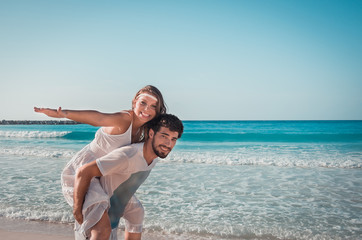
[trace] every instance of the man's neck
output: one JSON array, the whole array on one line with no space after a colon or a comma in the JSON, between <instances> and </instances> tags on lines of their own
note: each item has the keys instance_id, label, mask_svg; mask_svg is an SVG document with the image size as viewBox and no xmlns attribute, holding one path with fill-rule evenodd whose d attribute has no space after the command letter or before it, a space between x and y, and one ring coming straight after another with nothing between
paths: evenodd
<instances>
[{"instance_id":1,"label":"man's neck","mask_svg":"<svg viewBox=\"0 0 362 240\"><path fill-rule=\"evenodd\" d=\"M143 155L148 165L150 165L157 156L153 150L152 147L151 141L146 141L143 146Z\"/></svg>"}]
</instances>

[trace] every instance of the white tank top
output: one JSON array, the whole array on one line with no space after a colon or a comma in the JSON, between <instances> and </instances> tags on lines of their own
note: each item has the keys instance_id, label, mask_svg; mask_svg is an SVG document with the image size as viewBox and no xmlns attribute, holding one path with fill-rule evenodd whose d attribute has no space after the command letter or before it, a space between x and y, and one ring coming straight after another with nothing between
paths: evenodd
<instances>
[{"instance_id":1,"label":"white tank top","mask_svg":"<svg viewBox=\"0 0 362 240\"><path fill-rule=\"evenodd\" d=\"M113 135L105 133L103 127L97 130L94 140L89 144L90 150L94 153L96 157L100 157L122 146L128 145L131 144L132 132L132 121L129 127L125 133L117 135Z\"/></svg>"}]
</instances>

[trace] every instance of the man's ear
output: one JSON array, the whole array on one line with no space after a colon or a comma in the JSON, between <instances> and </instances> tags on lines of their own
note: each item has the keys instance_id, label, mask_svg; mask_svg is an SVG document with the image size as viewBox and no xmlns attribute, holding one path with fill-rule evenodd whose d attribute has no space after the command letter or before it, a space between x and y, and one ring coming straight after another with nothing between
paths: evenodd
<instances>
[{"instance_id":1,"label":"man's ear","mask_svg":"<svg viewBox=\"0 0 362 240\"><path fill-rule=\"evenodd\" d=\"M153 138L154 134L154 130L153 129L149 129L149 138Z\"/></svg>"}]
</instances>

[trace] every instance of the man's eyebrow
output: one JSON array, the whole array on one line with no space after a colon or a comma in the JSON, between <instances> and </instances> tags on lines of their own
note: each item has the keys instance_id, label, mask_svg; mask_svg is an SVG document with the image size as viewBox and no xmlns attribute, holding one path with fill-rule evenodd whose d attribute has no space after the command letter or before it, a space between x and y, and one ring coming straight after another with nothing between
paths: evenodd
<instances>
[{"instance_id":1,"label":"man's eyebrow","mask_svg":"<svg viewBox=\"0 0 362 240\"><path fill-rule=\"evenodd\" d=\"M162 135L170 136L171 135L165 132L160 132L161 136ZM171 139L176 139L177 141L178 137L174 137Z\"/></svg>"}]
</instances>

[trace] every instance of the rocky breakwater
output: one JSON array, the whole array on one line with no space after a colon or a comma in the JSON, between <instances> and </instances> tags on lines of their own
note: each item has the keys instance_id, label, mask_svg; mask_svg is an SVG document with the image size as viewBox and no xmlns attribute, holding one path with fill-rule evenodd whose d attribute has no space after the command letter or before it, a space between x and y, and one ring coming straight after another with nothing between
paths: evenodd
<instances>
[{"instance_id":1,"label":"rocky breakwater","mask_svg":"<svg viewBox=\"0 0 362 240\"><path fill-rule=\"evenodd\" d=\"M1 122L0 120L0 125L68 125L81 124L79 123L74 121L64 120L2 120Z\"/></svg>"}]
</instances>

